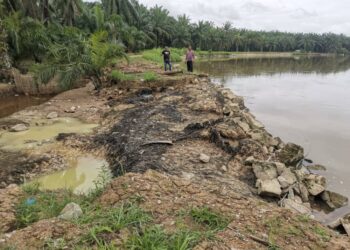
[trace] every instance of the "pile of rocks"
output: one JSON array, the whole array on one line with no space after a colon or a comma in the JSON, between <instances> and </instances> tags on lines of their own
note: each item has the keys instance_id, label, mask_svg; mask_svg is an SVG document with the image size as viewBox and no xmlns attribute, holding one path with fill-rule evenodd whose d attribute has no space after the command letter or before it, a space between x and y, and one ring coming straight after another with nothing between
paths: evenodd
<instances>
[{"instance_id":1,"label":"pile of rocks","mask_svg":"<svg viewBox=\"0 0 350 250\"><path fill-rule=\"evenodd\" d=\"M311 173L304 167L297 165L304 159L304 153L303 148L295 144L289 143L276 153L276 161L260 161L250 157L246 159L245 164L252 166L253 171L256 178L256 186L258 194L262 196L267 196L281 198L280 202L282 206L289 208L300 213L311 214L311 203L314 202L316 197L320 200L327 204L329 208L334 209L348 205L348 199L342 195L326 190L327 187L326 178L320 175Z\"/></svg>"}]
</instances>

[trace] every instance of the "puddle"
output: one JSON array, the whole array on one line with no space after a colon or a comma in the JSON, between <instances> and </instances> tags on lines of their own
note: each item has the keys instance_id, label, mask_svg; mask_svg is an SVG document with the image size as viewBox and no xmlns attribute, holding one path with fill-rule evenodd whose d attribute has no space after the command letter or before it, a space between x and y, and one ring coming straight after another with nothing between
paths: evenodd
<instances>
[{"instance_id":1,"label":"puddle","mask_svg":"<svg viewBox=\"0 0 350 250\"><path fill-rule=\"evenodd\" d=\"M86 193L95 187L93 182L97 180L103 166L107 167L108 163L104 160L99 159L89 156L87 157L80 157L76 159L69 162L69 168L65 170L56 173L41 177L32 181L40 184L41 189L46 190L68 189L72 190L76 194Z\"/></svg>"},{"instance_id":2,"label":"puddle","mask_svg":"<svg viewBox=\"0 0 350 250\"><path fill-rule=\"evenodd\" d=\"M60 133L87 133L92 132L93 128L97 127L97 124L88 124L84 123L77 119L73 118L58 118L53 120L38 120L31 124L29 130L21 132L5 132L0 135L0 149L13 151L14 150L30 149L36 146L39 146L46 142L47 143ZM44 124L42 125L35 125L37 124Z\"/></svg>"}]
</instances>

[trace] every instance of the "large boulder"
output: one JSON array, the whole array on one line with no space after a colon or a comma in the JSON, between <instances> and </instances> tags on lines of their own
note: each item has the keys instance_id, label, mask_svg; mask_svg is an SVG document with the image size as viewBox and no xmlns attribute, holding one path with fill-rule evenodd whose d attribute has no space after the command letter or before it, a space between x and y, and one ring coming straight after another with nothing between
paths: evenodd
<instances>
[{"instance_id":1,"label":"large boulder","mask_svg":"<svg viewBox=\"0 0 350 250\"><path fill-rule=\"evenodd\" d=\"M280 197L282 193L281 185L277 179L267 180L261 180L259 179L256 184L256 185L258 189L258 194L262 196Z\"/></svg>"},{"instance_id":2,"label":"large boulder","mask_svg":"<svg viewBox=\"0 0 350 250\"><path fill-rule=\"evenodd\" d=\"M312 174L310 174L305 177L304 182L308 190L311 195L316 196L320 194L325 191L326 187L326 181L325 177L318 175Z\"/></svg>"},{"instance_id":3,"label":"large boulder","mask_svg":"<svg viewBox=\"0 0 350 250\"><path fill-rule=\"evenodd\" d=\"M277 168L275 163L273 162L265 162L255 161L253 164L253 170L255 175L257 179L262 180L269 180L276 179L278 176Z\"/></svg>"},{"instance_id":4,"label":"large boulder","mask_svg":"<svg viewBox=\"0 0 350 250\"><path fill-rule=\"evenodd\" d=\"M297 182L296 176L294 174L289 168L284 168L284 169L278 178L278 179L283 189L287 188Z\"/></svg>"},{"instance_id":5,"label":"large boulder","mask_svg":"<svg viewBox=\"0 0 350 250\"><path fill-rule=\"evenodd\" d=\"M291 143L289 143L285 145L279 153L278 156L279 160L288 166L296 166L304 157L304 150L301 146Z\"/></svg>"},{"instance_id":6,"label":"large boulder","mask_svg":"<svg viewBox=\"0 0 350 250\"><path fill-rule=\"evenodd\" d=\"M340 194L334 192L328 191L324 191L321 195L322 200L326 202L326 203L331 209L335 209L343 207L347 205L348 205L348 198Z\"/></svg>"}]
</instances>

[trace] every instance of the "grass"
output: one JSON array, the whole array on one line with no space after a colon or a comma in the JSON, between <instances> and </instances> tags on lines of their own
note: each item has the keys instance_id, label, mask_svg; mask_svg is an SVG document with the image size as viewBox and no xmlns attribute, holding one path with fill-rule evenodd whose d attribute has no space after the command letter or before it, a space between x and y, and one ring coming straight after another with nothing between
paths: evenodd
<instances>
[{"instance_id":1,"label":"grass","mask_svg":"<svg viewBox=\"0 0 350 250\"><path fill-rule=\"evenodd\" d=\"M110 75L111 79L118 82L123 81L131 81L136 79L136 77L132 75L128 74L126 74L123 72L117 70L113 70Z\"/></svg>"},{"instance_id":2,"label":"grass","mask_svg":"<svg viewBox=\"0 0 350 250\"><path fill-rule=\"evenodd\" d=\"M158 64L163 64L163 58L161 52L162 54L163 49L159 48L158 49L154 49L148 50L142 52L142 57L146 60L157 63ZM185 54L186 49L170 48L171 56L171 62L173 63L177 63L182 61L182 57L183 59Z\"/></svg>"},{"instance_id":3,"label":"grass","mask_svg":"<svg viewBox=\"0 0 350 250\"><path fill-rule=\"evenodd\" d=\"M21 228L25 227L37 221L58 216L65 206L69 203L74 202L84 207L89 207L94 200L101 195L107 184L111 178L110 173L106 167L102 167L98 177L96 181L94 181L94 187L87 196L79 195L74 195L71 190L66 189L54 191L41 191L39 183L24 184L22 187L24 195L16 207L16 227Z\"/></svg>"},{"instance_id":4,"label":"grass","mask_svg":"<svg viewBox=\"0 0 350 250\"><path fill-rule=\"evenodd\" d=\"M195 208L191 209L190 214L193 220L198 223L201 224L208 226L210 229L215 231L224 229L229 224L229 220L220 215L219 214L212 211L209 208L205 207L203 208Z\"/></svg>"},{"instance_id":5,"label":"grass","mask_svg":"<svg viewBox=\"0 0 350 250\"><path fill-rule=\"evenodd\" d=\"M314 232L320 237L322 241L326 242L330 241L330 236L327 231L323 228L318 226L315 226L313 229Z\"/></svg>"},{"instance_id":6,"label":"grass","mask_svg":"<svg viewBox=\"0 0 350 250\"><path fill-rule=\"evenodd\" d=\"M149 82L158 80L159 77L158 76L156 73L149 71L150 72L146 72L143 74L143 78L145 82Z\"/></svg>"}]
</instances>

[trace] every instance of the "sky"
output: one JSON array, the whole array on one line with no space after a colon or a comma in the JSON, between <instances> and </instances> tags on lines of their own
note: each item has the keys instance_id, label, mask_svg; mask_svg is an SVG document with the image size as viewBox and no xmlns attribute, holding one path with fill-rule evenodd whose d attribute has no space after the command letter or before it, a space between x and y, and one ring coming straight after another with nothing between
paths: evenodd
<instances>
[{"instance_id":1,"label":"sky","mask_svg":"<svg viewBox=\"0 0 350 250\"><path fill-rule=\"evenodd\" d=\"M323 33L328 32L350 34L350 0L219 0L143 0L138 1L147 6L151 7L157 4L163 6L169 10L171 15L176 16L184 13L190 17L193 22L200 20L209 20L220 26L227 21L231 22L235 27L246 28L256 30L275 30L293 32L308 32Z\"/></svg>"}]
</instances>

